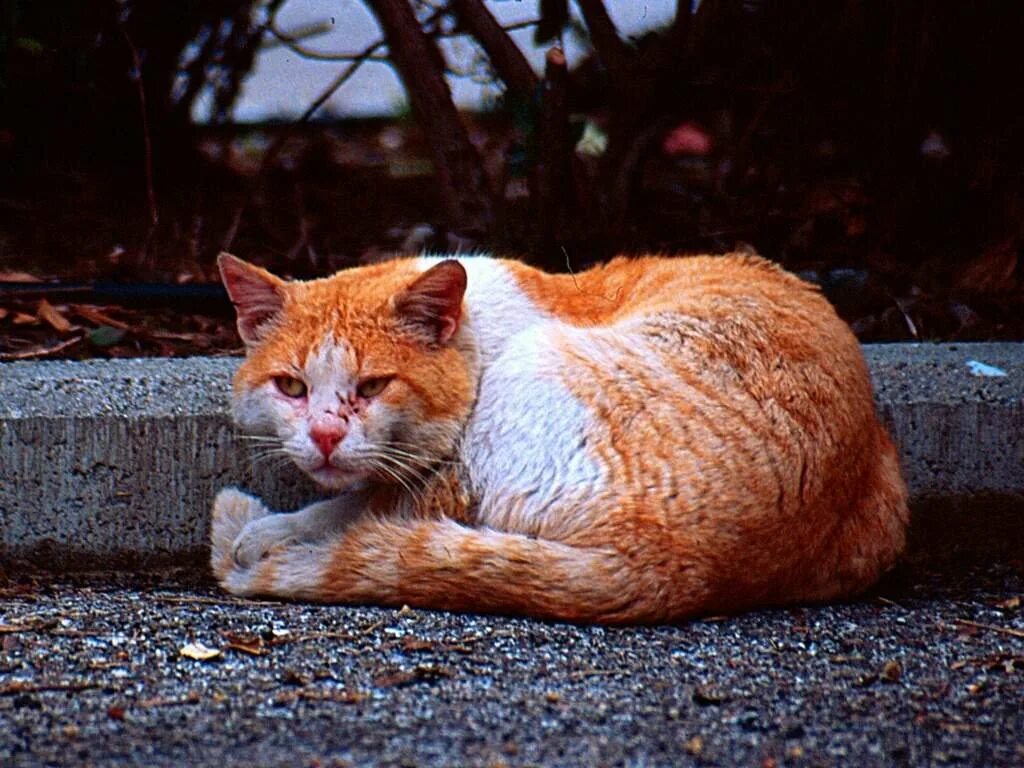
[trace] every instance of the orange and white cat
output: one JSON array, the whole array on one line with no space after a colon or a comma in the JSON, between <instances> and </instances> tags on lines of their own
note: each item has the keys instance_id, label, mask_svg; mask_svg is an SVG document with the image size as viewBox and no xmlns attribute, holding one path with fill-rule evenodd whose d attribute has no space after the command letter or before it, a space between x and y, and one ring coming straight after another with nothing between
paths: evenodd
<instances>
[{"instance_id":1,"label":"orange and white cat","mask_svg":"<svg viewBox=\"0 0 1024 768\"><path fill-rule=\"evenodd\" d=\"M229 488L219 493L213 508L212 568L223 586L235 594L527 615L580 622L661 622L764 605L839 598L865 589L893 564L903 549L908 512L896 451L874 412L870 382L859 344L817 290L763 259L747 255L621 258L577 275L550 275L513 261L485 257L413 258L346 270L326 279L289 283L225 253L219 263L248 353L234 381L234 417L242 430L268 440L335 497L290 514L271 514L258 499Z\"/></svg>"}]
</instances>

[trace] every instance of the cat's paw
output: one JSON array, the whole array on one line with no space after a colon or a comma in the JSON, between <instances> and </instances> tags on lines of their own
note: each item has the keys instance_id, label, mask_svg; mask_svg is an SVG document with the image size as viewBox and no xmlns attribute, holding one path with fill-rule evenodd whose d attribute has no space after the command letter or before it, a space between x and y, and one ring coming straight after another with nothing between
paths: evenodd
<instances>
[{"instance_id":1,"label":"cat's paw","mask_svg":"<svg viewBox=\"0 0 1024 768\"><path fill-rule=\"evenodd\" d=\"M295 514L272 514L252 520L247 524L233 543L232 556L235 564L239 567L245 569L259 562L275 547L296 542L299 538L294 520Z\"/></svg>"},{"instance_id":2,"label":"cat's paw","mask_svg":"<svg viewBox=\"0 0 1024 768\"><path fill-rule=\"evenodd\" d=\"M219 492L213 503L211 530L211 566L217 578L222 581L235 564L233 556L234 545L247 524L272 514L259 499L233 488L225 488Z\"/></svg>"}]
</instances>

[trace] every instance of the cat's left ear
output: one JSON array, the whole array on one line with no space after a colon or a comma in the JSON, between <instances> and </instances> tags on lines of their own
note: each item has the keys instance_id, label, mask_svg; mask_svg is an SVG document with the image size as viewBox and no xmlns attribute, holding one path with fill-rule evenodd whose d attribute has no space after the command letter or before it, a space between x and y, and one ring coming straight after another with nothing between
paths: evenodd
<instances>
[{"instance_id":1,"label":"cat's left ear","mask_svg":"<svg viewBox=\"0 0 1024 768\"><path fill-rule=\"evenodd\" d=\"M393 298L394 311L403 325L430 344L444 344L452 338L458 329L462 313L462 303L467 284L467 276L464 268L457 260L445 260L428 269L403 291Z\"/></svg>"},{"instance_id":2,"label":"cat's left ear","mask_svg":"<svg viewBox=\"0 0 1024 768\"><path fill-rule=\"evenodd\" d=\"M242 260L223 251L218 257L217 262L224 285L237 312L237 328L242 341L248 346L260 341L266 326L276 318L282 309L284 300L284 281L265 270Z\"/></svg>"}]
</instances>

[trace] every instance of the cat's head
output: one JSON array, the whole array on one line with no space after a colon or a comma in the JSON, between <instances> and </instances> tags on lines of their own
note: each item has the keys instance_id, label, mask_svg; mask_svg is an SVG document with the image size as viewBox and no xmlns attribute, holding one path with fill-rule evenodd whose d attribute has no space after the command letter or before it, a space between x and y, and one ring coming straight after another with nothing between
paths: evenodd
<instances>
[{"instance_id":1,"label":"cat's head","mask_svg":"<svg viewBox=\"0 0 1024 768\"><path fill-rule=\"evenodd\" d=\"M466 337L460 331L466 272L456 260L441 261L423 273L413 259L345 270L327 279L288 282L230 255L222 254L218 262L224 284L237 311L237 328L248 352L234 379L233 413L236 422L246 434L269 437L269 442L256 445L285 453L319 484L337 491L370 481L403 485L427 474L436 463L450 455L470 409L475 385Z\"/></svg>"}]
</instances>

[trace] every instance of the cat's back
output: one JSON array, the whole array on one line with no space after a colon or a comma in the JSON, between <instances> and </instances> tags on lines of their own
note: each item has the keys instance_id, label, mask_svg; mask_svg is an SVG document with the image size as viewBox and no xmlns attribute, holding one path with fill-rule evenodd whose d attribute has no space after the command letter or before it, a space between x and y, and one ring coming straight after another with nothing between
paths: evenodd
<instances>
[{"instance_id":1,"label":"cat's back","mask_svg":"<svg viewBox=\"0 0 1024 768\"><path fill-rule=\"evenodd\" d=\"M867 387L867 374L857 340L818 289L767 260L754 255L737 253L718 256L661 256L621 257L578 274L550 275L513 262L503 262L521 291L560 345L587 347L589 342L648 343L674 357L693 358L693 362L719 360L739 371L751 371L786 360L800 364L817 362Z\"/></svg>"}]
</instances>

